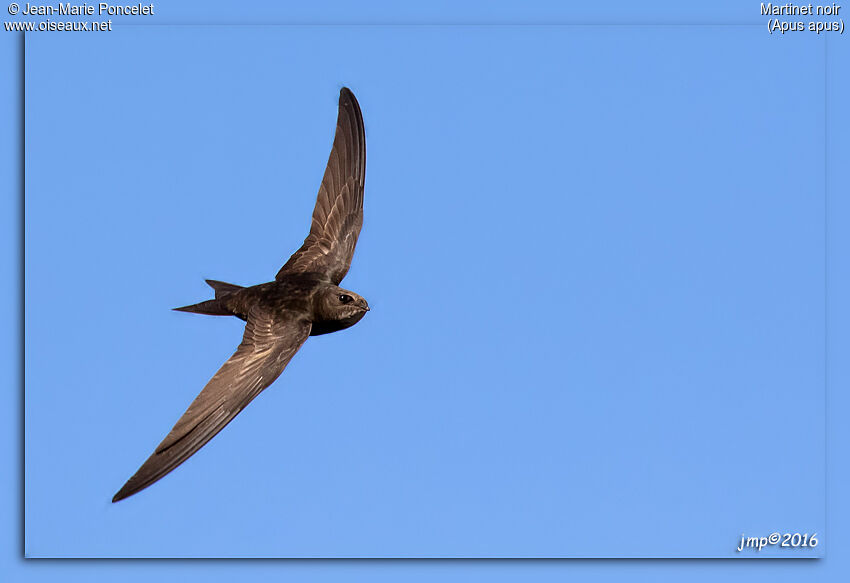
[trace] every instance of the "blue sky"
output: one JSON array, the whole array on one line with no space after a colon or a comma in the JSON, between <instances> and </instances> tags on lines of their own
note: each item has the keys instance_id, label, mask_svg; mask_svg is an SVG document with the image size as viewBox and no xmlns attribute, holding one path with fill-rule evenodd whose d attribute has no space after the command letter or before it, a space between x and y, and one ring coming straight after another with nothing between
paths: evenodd
<instances>
[{"instance_id":1,"label":"blue sky","mask_svg":"<svg viewBox=\"0 0 850 583\"><path fill-rule=\"evenodd\" d=\"M27 269L26 550L35 556L732 556L741 532L824 531L824 490L824 318L824 220L824 39L807 36L778 40L748 27L249 27L126 27L105 38L32 35L27 40ZM108 502L238 342L241 323L172 313L167 308L206 298L205 276L246 284L268 280L303 238L331 138L337 91L343 83L355 90L365 113L368 145L366 224L346 285L367 297L375 310L351 331L310 340L278 382L190 462L145 492L117 506Z\"/></svg>"}]
</instances>

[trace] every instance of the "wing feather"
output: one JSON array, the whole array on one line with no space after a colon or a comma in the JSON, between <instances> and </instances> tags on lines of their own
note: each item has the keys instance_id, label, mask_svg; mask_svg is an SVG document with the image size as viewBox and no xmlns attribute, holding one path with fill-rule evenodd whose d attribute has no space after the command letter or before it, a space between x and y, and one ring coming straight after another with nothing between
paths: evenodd
<instances>
[{"instance_id":1,"label":"wing feather","mask_svg":"<svg viewBox=\"0 0 850 583\"><path fill-rule=\"evenodd\" d=\"M340 93L338 118L333 145L318 194L312 217L310 232L300 249L295 252L277 274L276 279L280 280L289 274L308 273L321 273L337 286L341 282L349 268L363 220L363 198L365 175L365 133L362 115L358 102L350 90L343 88Z\"/></svg>"},{"instance_id":2,"label":"wing feather","mask_svg":"<svg viewBox=\"0 0 850 583\"><path fill-rule=\"evenodd\" d=\"M280 375L290 360L309 336L311 325L308 321L292 318L277 318L256 308L249 314L242 342L234 353L211 379L153 453L113 498L113 503L134 494L152 484L174 469L196 452L220 431L260 393Z\"/></svg>"}]
</instances>

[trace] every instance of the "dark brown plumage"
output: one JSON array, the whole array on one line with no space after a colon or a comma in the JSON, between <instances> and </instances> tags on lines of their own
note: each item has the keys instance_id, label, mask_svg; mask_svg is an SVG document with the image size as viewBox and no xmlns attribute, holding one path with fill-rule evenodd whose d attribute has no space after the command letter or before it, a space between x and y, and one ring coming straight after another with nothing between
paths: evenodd
<instances>
[{"instance_id":1,"label":"dark brown plumage","mask_svg":"<svg viewBox=\"0 0 850 583\"><path fill-rule=\"evenodd\" d=\"M247 287L207 279L216 294L214 299L176 309L182 311L212 315L235 315L246 322L242 343L207 384L154 452L113 498L117 502L151 485L185 461L218 433L252 400L276 379L309 336L329 333L352 326L362 318L369 309L367 302L358 294L338 287L349 268L363 219L363 197L365 173L365 133L360 108L352 92L344 87L340 93L338 118L333 145L313 213L310 234L277 274L275 281Z\"/></svg>"}]
</instances>

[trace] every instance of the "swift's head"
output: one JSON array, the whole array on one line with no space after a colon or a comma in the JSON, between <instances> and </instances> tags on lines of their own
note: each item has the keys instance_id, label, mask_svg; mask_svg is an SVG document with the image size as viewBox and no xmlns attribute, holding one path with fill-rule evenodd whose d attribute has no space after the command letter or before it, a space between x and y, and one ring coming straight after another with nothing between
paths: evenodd
<instances>
[{"instance_id":1,"label":"swift's head","mask_svg":"<svg viewBox=\"0 0 850 583\"><path fill-rule=\"evenodd\" d=\"M332 285L324 289L317 295L314 307L314 329L322 329L322 325L332 327L334 331L352 326L358 322L370 309L368 304L364 298L354 292Z\"/></svg>"}]
</instances>

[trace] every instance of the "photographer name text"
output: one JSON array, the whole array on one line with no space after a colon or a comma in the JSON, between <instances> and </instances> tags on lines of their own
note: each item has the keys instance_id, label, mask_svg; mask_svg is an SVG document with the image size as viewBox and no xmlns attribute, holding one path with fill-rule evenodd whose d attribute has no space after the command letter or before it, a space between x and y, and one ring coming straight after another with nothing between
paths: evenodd
<instances>
[{"instance_id":1,"label":"photographer name text","mask_svg":"<svg viewBox=\"0 0 850 583\"><path fill-rule=\"evenodd\" d=\"M154 4L116 5L105 3L90 4L86 3L74 4L70 3L58 3L54 5L39 5L26 3L20 11L22 15L45 16L59 15L64 16L101 16L105 15L114 16L145 16L154 15Z\"/></svg>"}]
</instances>

